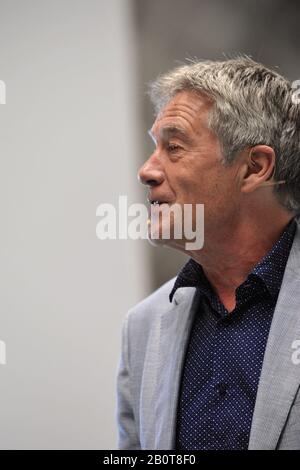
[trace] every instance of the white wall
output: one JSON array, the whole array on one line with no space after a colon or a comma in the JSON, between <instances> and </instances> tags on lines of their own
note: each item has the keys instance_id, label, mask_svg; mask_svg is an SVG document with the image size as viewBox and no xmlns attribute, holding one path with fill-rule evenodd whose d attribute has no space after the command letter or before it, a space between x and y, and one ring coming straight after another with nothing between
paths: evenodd
<instances>
[{"instance_id":1,"label":"white wall","mask_svg":"<svg viewBox=\"0 0 300 470\"><path fill-rule=\"evenodd\" d=\"M101 241L96 238L96 207L102 202L116 203L119 194L127 194L130 202L137 201L138 135L136 112L136 81L134 39L132 35L130 0L0 0L0 79L6 83L6 104L0 104L0 337L6 346L6 365L0 365L0 449L102 449L116 447L115 404L115 376L120 344L120 325L128 307L140 300L149 289L149 281L145 270L147 241Z\"/></svg>"}]
</instances>

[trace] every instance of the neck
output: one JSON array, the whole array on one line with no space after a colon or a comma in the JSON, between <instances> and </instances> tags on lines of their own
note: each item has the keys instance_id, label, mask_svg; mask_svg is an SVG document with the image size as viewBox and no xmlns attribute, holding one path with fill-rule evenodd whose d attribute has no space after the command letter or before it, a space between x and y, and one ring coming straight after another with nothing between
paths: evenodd
<instances>
[{"instance_id":1,"label":"neck","mask_svg":"<svg viewBox=\"0 0 300 470\"><path fill-rule=\"evenodd\" d=\"M285 211L281 210L275 214L270 212L263 217L262 216L237 218L228 222L221 227L205 227L204 247L200 251L189 253L189 255L202 265L204 271L213 288L223 302L230 308L234 308L235 302L235 291L238 286L242 284L256 264L264 257L280 237L293 216Z\"/></svg>"}]
</instances>

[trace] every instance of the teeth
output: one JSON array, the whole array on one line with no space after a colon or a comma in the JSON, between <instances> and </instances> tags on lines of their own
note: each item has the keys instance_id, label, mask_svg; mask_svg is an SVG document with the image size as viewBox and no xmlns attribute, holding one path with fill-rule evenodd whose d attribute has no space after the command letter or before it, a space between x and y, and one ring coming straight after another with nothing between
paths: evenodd
<instances>
[{"instance_id":1,"label":"teeth","mask_svg":"<svg viewBox=\"0 0 300 470\"><path fill-rule=\"evenodd\" d=\"M152 203L150 204L155 205L159 205L159 201L152 201Z\"/></svg>"}]
</instances>

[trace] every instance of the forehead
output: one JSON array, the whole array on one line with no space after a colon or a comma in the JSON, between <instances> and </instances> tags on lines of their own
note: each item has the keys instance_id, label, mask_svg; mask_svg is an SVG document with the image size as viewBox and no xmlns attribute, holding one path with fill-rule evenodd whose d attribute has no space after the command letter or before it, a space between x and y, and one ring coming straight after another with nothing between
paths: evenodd
<instances>
[{"instance_id":1,"label":"forehead","mask_svg":"<svg viewBox=\"0 0 300 470\"><path fill-rule=\"evenodd\" d=\"M151 129L151 134L155 136L159 135L166 129L178 128L183 132L190 134L193 133L199 133L205 127L207 127L208 118L208 114L212 106L212 102L206 97L192 91L183 91L176 94L163 108L157 117Z\"/></svg>"}]
</instances>

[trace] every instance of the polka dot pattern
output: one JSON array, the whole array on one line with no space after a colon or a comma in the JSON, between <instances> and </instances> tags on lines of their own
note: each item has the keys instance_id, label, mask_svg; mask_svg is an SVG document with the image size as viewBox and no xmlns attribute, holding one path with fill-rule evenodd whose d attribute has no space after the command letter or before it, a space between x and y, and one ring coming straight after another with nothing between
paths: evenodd
<instances>
[{"instance_id":1,"label":"polka dot pattern","mask_svg":"<svg viewBox=\"0 0 300 470\"><path fill-rule=\"evenodd\" d=\"M195 286L199 291L199 306L193 322L184 364L178 404L177 419L176 450L242 450L248 448L251 425L258 385L265 349L272 319L286 264L295 233L296 224L293 219L288 225L280 238L270 251L255 267L244 282L236 290L236 308L229 313L214 292L200 265L193 260L189 260L177 278L170 299L177 288L185 286Z\"/></svg>"}]
</instances>

